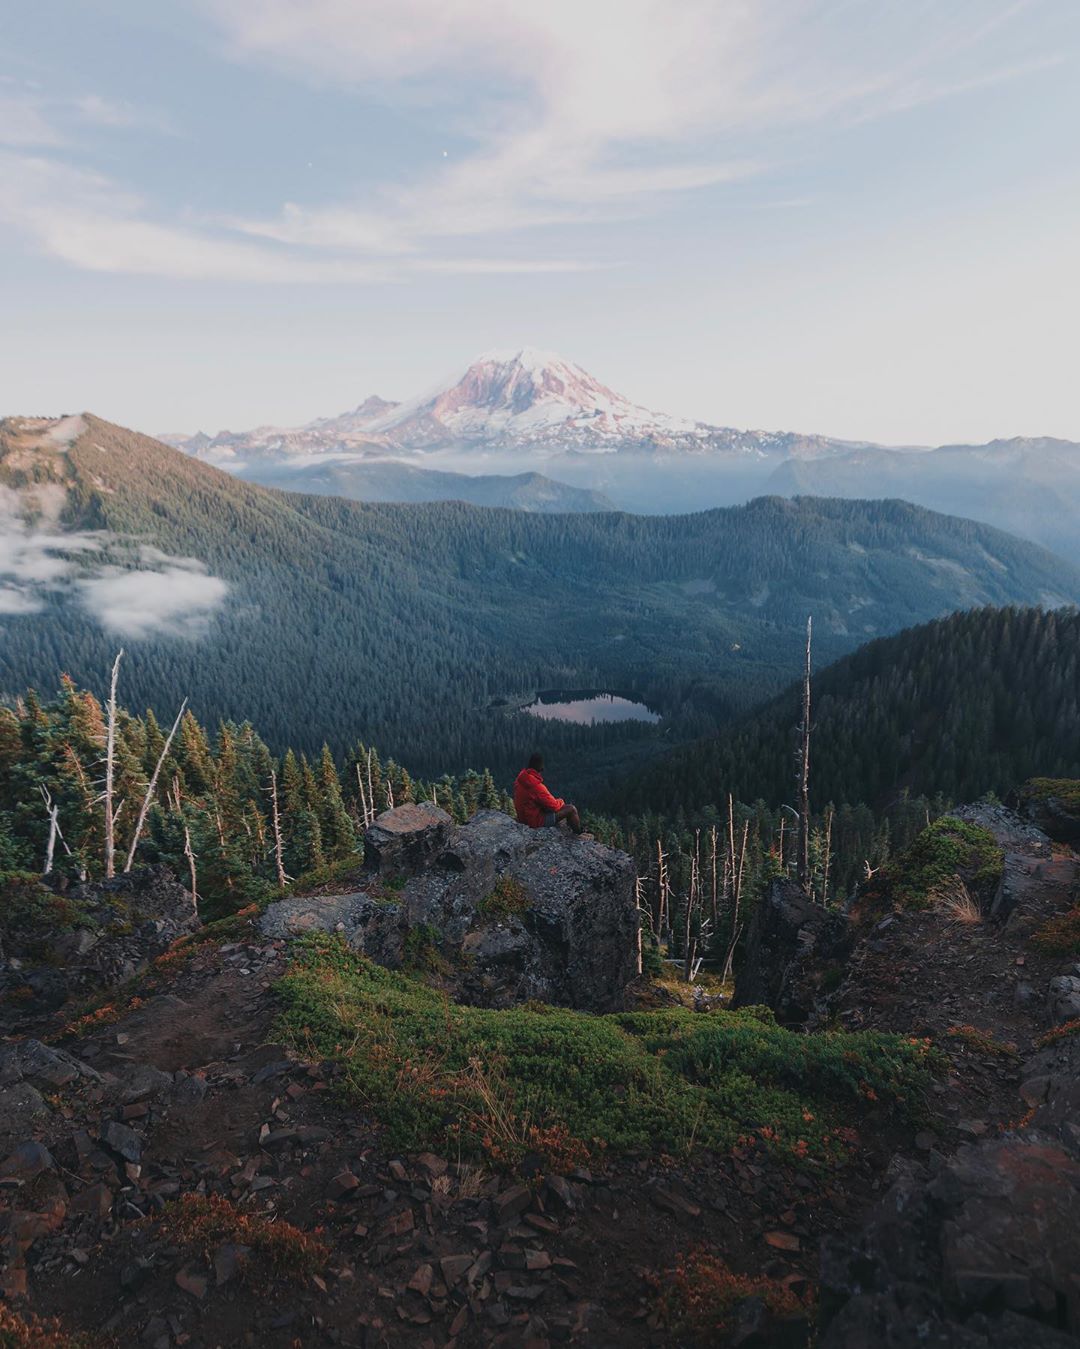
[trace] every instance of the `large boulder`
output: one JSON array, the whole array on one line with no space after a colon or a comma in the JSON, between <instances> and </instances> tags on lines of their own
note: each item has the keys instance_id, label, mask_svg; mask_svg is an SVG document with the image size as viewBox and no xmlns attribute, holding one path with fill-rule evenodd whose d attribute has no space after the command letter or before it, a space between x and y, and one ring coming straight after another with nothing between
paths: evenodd
<instances>
[{"instance_id":1,"label":"large boulder","mask_svg":"<svg viewBox=\"0 0 1080 1349\"><path fill-rule=\"evenodd\" d=\"M838 969L850 950L849 922L843 914L814 902L795 884L782 878L771 881L751 920L733 998L733 1006L768 1005L783 1023L801 1024L811 1019L826 991L830 971Z\"/></svg>"},{"instance_id":2,"label":"large boulder","mask_svg":"<svg viewBox=\"0 0 1080 1349\"><path fill-rule=\"evenodd\" d=\"M432 861L443 848L453 823L452 817L432 802L404 804L380 814L365 835L365 859L368 865L387 877L403 877L414 874Z\"/></svg>"},{"instance_id":3,"label":"large boulder","mask_svg":"<svg viewBox=\"0 0 1080 1349\"><path fill-rule=\"evenodd\" d=\"M282 936L318 928L342 932L349 944L385 966L422 968L443 981L452 997L478 1005L504 1007L532 999L601 1013L623 1007L626 987L636 974L637 924L634 863L627 855L557 829L531 830L498 811L483 810L463 825L455 826L429 809L404 806L380 816L367 839L367 854L379 868L366 890L348 895L291 899L270 905L260 921L267 936Z\"/></svg>"},{"instance_id":4,"label":"large boulder","mask_svg":"<svg viewBox=\"0 0 1080 1349\"><path fill-rule=\"evenodd\" d=\"M912 1164L902 1165L891 1190L856 1239L827 1237L822 1250L822 1314L827 1326L821 1349L850 1349L877 1342L895 1349L920 1349L927 1344L958 1349L992 1349L997 1346L1051 1346L1076 1344L1069 1331L1080 1326L1080 1290L1074 1277L1080 1263L1080 1163L1055 1140L1035 1135L1005 1137L962 1148L932 1176Z\"/></svg>"}]
</instances>

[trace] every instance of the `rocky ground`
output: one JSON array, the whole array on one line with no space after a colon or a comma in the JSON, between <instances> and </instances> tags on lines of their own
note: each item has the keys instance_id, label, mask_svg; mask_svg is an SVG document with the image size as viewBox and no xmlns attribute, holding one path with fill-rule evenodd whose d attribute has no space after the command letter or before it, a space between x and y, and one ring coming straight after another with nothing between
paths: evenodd
<instances>
[{"instance_id":1,"label":"rocky ground","mask_svg":"<svg viewBox=\"0 0 1080 1349\"><path fill-rule=\"evenodd\" d=\"M1006 881L995 918L962 924L933 912L884 915L849 945L840 980L812 1015L931 1037L949 1057L917 1136L884 1115L843 1167L776 1163L751 1146L726 1156L623 1158L601 1171L507 1176L451 1155L396 1155L373 1120L338 1097L335 1064L305 1062L275 1040L274 985L290 961L287 931L245 916L225 940L190 941L137 976L104 1008L71 1025L71 1007L43 1011L0 1045L0 1291L19 1315L57 1316L68 1331L146 1345L546 1345L654 1346L692 1342L663 1311L677 1264L697 1247L721 1255L736 1274L765 1275L808 1305L820 1300L824 1345L1066 1346L1080 1327L1080 1121L1078 1035L1039 1040L1072 1018L1076 959L1040 954L1029 940L1043 921L1074 904L1078 865L1072 852L1032 833L1011 837L1015 816L991 822L1007 845ZM750 1347L807 1343L806 1321L771 1319L758 1299L745 1298L731 1342ZM338 912L341 896L319 899L314 913ZM371 877L356 877L349 894L371 889Z\"/></svg>"}]
</instances>

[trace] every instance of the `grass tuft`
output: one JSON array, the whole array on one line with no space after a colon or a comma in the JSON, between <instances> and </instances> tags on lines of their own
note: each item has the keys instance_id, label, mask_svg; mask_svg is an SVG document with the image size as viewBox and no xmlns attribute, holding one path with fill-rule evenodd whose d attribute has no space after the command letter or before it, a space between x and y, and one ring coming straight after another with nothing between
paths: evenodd
<instances>
[{"instance_id":1,"label":"grass tuft","mask_svg":"<svg viewBox=\"0 0 1080 1349\"><path fill-rule=\"evenodd\" d=\"M1018 1057L1017 1047L1014 1043L997 1041L988 1032L982 1031L970 1025L955 1025L949 1027L946 1032L947 1037L961 1042L976 1052L988 1056L1014 1059Z\"/></svg>"},{"instance_id":2,"label":"grass tuft","mask_svg":"<svg viewBox=\"0 0 1080 1349\"><path fill-rule=\"evenodd\" d=\"M476 907L477 913L486 918L501 918L521 915L529 909L531 901L527 891L521 882L507 873L498 878L489 894L480 900Z\"/></svg>"}]
</instances>

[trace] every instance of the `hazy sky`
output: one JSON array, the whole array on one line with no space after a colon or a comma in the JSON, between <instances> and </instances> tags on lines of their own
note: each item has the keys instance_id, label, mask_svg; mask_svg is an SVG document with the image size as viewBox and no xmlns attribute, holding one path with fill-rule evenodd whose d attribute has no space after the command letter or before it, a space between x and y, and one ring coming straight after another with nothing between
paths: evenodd
<instances>
[{"instance_id":1,"label":"hazy sky","mask_svg":"<svg viewBox=\"0 0 1080 1349\"><path fill-rule=\"evenodd\" d=\"M923 443L1030 433L1080 438L1077 319L1080 296L1080 3L1076 0L191 0L37 0L3 6L0 40L0 414L89 410L149 432L292 423L342 411L374 392L403 399L487 349L529 344L560 351L639 403L721 424Z\"/></svg>"}]
</instances>

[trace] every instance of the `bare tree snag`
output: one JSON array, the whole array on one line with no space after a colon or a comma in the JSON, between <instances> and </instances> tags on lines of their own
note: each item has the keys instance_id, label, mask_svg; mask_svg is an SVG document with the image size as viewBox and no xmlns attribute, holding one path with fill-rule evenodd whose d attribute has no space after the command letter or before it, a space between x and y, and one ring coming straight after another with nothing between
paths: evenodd
<instances>
[{"instance_id":1,"label":"bare tree snag","mask_svg":"<svg viewBox=\"0 0 1080 1349\"><path fill-rule=\"evenodd\" d=\"M187 705L187 700L185 697L157 761L146 791L124 866L124 872L129 873L132 867L137 847L154 795L160 772L182 718Z\"/></svg>"},{"instance_id":2,"label":"bare tree snag","mask_svg":"<svg viewBox=\"0 0 1080 1349\"><path fill-rule=\"evenodd\" d=\"M276 771L272 769L271 777L272 822L274 838L274 847L277 878L279 888L282 892L286 889L287 878L283 861L283 847L279 808Z\"/></svg>"},{"instance_id":3,"label":"bare tree snag","mask_svg":"<svg viewBox=\"0 0 1080 1349\"><path fill-rule=\"evenodd\" d=\"M189 827L185 821L184 830L184 855L188 858L190 873L190 891L193 910L197 913L198 904L197 895L196 864L196 858L192 848Z\"/></svg>"},{"instance_id":4,"label":"bare tree snag","mask_svg":"<svg viewBox=\"0 0 1080 1349\"><path fill-rule=\"evenodd\" d=\"M642 921L645 911L643 903L643 882L641 876L635 876L635 905L638 915L636 961L637 973L639 977L643 972L643 950Z\"/></svg>"},{"instance_id":5,"label":"bare tree snag","mask_svg":"<svg viewBox=\"0 0 1080 1349\"><path fill-rule=\"evenodd\" d=\"M359 792L361 808L361 816L362 824L365 829L369 826L368 804L360 765L358 761L355 766Z\"/></svg>"},{"instance_id":6,"label":"bare tree snag","mask_svg":"<svg viewBox=\"0 0 1080 1349\"><path fill-rule=\"evenodd\" d=\"M58 805L54 803L48 790L42 785L40 791L49 815L49 832L44 865L42 874L48 876L52 871L56 839L60 835L58 819L59 809Z\"/></svg>"},{"instance_id":7,"label":"bare tree snag","mask_svg":"<svg viewBox=\"0 0 1080 1349\"><path fill-rule=\"evenodd\" d=\"M797 770L797 798L799 821L798 847L796 871L798 885L809 895L811 887L809 842L810 834L809 778L810 760L811 712L811 667L812 617L808 617L803 687L802 714L798 749L796 754Z\"/></svg>"},{"instance_id":8,"label":"bare tree snag","mask_svg":"<svg viewBox=\"0 0 1080 1349\"><path fill-rule=\"evenodd\" d=\"M114 849L115 818L113 804L117 707L116 703L119 665L124 653L122 647L115 658L111 676L107 718L106 749L106 775L104 800L105 816L105 878L112 878L115 874Z\"/></svg>"}]
</instances>

